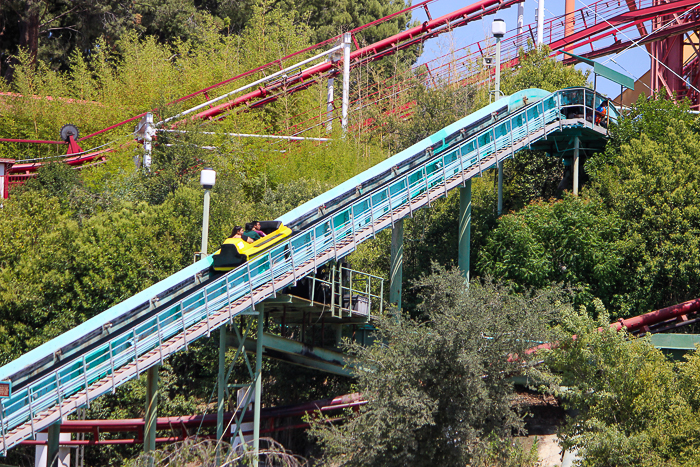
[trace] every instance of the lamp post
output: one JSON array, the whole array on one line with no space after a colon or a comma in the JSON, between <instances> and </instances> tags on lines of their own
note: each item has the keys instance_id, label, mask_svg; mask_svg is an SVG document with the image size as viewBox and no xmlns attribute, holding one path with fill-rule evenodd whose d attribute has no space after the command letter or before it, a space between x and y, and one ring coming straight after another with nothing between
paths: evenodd
<instances>
[{"instance_id":1,"label":"lamp post","mask_svg":"<svg viewBox=\"0 0 700 467\"><path fill-rule=\"evenodd\" d=\"M538 0L537 17L537 45L538 49L543 43L543 39L544 13L545 6L544 8L544 0Z\"/></svg>"},{"instance_id":2,"label":"lamp post","mask_svg":"<svg viewBox=\"0 0 700 467\"><path fill-rule=\"evenodd\" d=\"M214 186L216 178L216 172L210 168L204 168L200 174L200 184L204 189L203 221L202 222L202 240L200 253L202 258L207 256L208 252L208 234L209 218L210 196L210 191Z\"/></svg>"},{"instance_id":3,"label":"lamp post","mask_svg":"<svg viewBox=\"0 0 700 467\"><path fill-rule=\"evenodd\" d=\"M499 100L501 96L500 85L501 53L501 40L506 32L506 24L504 20L500 19L495 19L492 24L492 33L496 40L495 88L495 101ZM502 212L503 200L503 162L499 160L497 164L498 170L498 190L497 213L500 216Z\"/></svg>"},{"instance_id":4,"label":"lamp post","mask_svg":"<svg viewBox=\"0 0 700 467\"><path fill-rule=\"evenodd\" d=\"M220 443L223 437L223 417L225 405L225 376L226 330L225 324L219 331L219 363L217 383L217 433L216 466L221 464L222 451ZM210 198L210 191L214 186L216 178L216 172L210 168L204 168L200 174L200 185L205 189L204 196L202 232L201 257L206 257L208 253L208 233Z\"/></svg>"}]
</instances>

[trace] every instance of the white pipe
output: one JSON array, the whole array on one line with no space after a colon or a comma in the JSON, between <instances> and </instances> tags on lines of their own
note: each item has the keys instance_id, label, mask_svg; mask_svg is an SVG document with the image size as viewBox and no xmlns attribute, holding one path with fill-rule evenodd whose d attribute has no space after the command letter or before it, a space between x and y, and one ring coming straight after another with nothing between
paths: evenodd
<instances>
[{"instance_id":1,"label":"white pipe","mask_svg":"<svg viewBox=\"0 0 700 467\"><path fill-rule=\"evenodd\" d=\"M579 186L579 138L577 135L574 139L574 149L573 172L573 192L574 196L578 196Z\"/></svg>"},{"instance_id":2,"label":"white pipe","mask_svg":"<svg viewBox=\"0 0 700 467\"><path fill-rule=\"evenodd\" d=\"M298 141L304 140L319 141L325 142L333 140L330 138L300 137L296 136L270 135L243 134L235 133L227 133L205 132L201 132L201 134L212 135L219 135L237 137L251 137L255 138L278 139ZM188 131L178 130L171 130L161 129L157 131L163 132L182 133L188 133Z\"/></svg>"},{"instance_id":3,"label":"white pipe","mask_svg":"<svg viewBox=\"0 0 700 467\"><path fill-rule=\"evenodd\" d=\"M501 96L500 86L501 76L501 38L496 36L496 49L495 53L496 57L495 58L496 62L495 75L495 101L499 100Z\"/></svg>"},{"instance_id":4,"label":"white pipe","mask_svg":"<svg viewBox=\"0 0 700 467\"><path fill-rule=\"evenodd\" d=\"M209 106L214 103L224 99L234 94L256 86L262 83L273 79L308 63L316 60L326 55L329 55L342 48L342 46L337 46L308 59L307 59L293 65L254 82L232 91L216 98L207 101L201 104L184 111L174 116L157 123L157 126L193 112Z\"/></svg>"},{"instance_id":5,"label":"white pipe","mask_svg":"<svg viewBox=\"0 0 700 467\"><path fill-rule=\"evenodd\" d=\"M325 130L329 133L332 131L333 121L333 117L334 85L334 77L329 77L327 83L327 118L328 122Z\"/></svg>"},{"instance_id":6,"label":"white pipe","mask_svg":"<svg viewBox=\"0 0 700 467\"><path fill-rule=\"evenodd\" d=\"M202 232L201 243L201 249L200 251L202 259L208 255L208 235L209 221L210 199L210 189L205 189L204 193L203 210Z\"/></svg>"},{"instance_id":7,"label":"white pipe","mask_svg":"<svg viewBox=\"0 0 700 467\"><path fill-rule=\"evenodd\" d=\"M351 38L351 33L344 33L342 46L343 50L343 84L342 107L342 127L344 131L347 129L348 121L349 93L350 79L349 80L350 66Z\"/></svg>"},{"instance_id":8,"label":"white pipe","mask_svg":"<svg viewBox=\"0 0 700 467\"><path fill-rule=\"evenodd\" d=\"M544 0L538 0L537 21L537 45L538 47L543 44L544 12L545 7L544 4Z\"/></svg>"}]
</instances>

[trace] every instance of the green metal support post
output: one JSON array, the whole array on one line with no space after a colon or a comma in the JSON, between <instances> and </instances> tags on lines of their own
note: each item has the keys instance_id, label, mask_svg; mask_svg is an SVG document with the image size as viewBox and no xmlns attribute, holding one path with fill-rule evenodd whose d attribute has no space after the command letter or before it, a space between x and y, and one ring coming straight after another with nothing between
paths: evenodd
<instances>
[{"instance_id":1,"label":"green metal support post","mask_svg":"<svg viewBox=\"0 0 700 467\"><path fill-rule=\"evenodd\" d=\"M578 196L579 186L579 151L580 141L578 136L574 136L574 141L573 167L573 192L574 196Z\"/></svg>"},{"instance_id":2,"label":"green metal support post","mask_svg":"<svg viewBox=\"0 0 700 467\"><path fill-rule=\"evenodd\" d=\"M472 205L471 200L471 179L465 182L464 188L460 188L460 205L459 222L458 245L458 265L468 284L469 283L470 257L470 238Z\"/></svg>"},{"instance_id":3,"label":"green metal support post","mask_svg":"<svg viewBox=\"0 0 700 467\"><path fill-rule=\"evenodd\" d=\"M404 246L403 245L403 219L395 222L392 230L390 266L390 293L389 302L396 305L399 316L401 311L402 281L402 273Z\"/></svg>"},{"instance_id":4,"label":"green metal support post","mask_svg":"<svg viewBox=\"0 0 700 467\"><path fill-rule=\"evenodd\" d=\"M217 440L216 464L221 466L221 443L223 435L224 423L225 401L225 391L227 383L226 376L226 365L225 358L227 346L227 338L226 325L220 327L219 334L220 339L219 346L219 363L217 385L217 431L216 429Z\"/></svg>"},{"instance_id":5,"label":"green metal support post","mask_svg":"<svg viewBox=\"0 0 700 467\"><path fill-rule=\"evenodd\" d=\"M156 445L156 428L157 416L158 392L159 364L152 367L147 370L146 399L145 427L144 432L144 452L150 456L148 464L152 467L154 463L153 453Z\"/></svg>"},{"instance_id":6,"label":"green metal support post","mask_svg":"<svg viewBox=\"0 0 700 467\"><path fill-rule=\"evenodd\" d=\"M57 467L59 464L59 449L60 431L61 423L57 422L49 426L48 431L48 438L47 467Z\"/></svg>"},{"instance_id":7,"label":"green metal support post","mask_svg":"<svg viewBox=\"0 0 700 467\"><path fill-rule=\"evenodd\" d=\"M497 214L500 218L503 208L503 167L504 161L500 161L497 165L498 176L497 187Z\"/></svg>"},{"instance_id":8,"label":"green metal support post","mask_svg":"<svg viewBox=\"0 0 700 467\"><path fill-rule=\"evenodd\" d=\"M263 342L264 334L264 305L258 303L258 326L257 331L256 354L255 384L254 421L254 440L255 466L259 461L260 424L261 414L262 371Z\"/></svg>"}]
</instances>

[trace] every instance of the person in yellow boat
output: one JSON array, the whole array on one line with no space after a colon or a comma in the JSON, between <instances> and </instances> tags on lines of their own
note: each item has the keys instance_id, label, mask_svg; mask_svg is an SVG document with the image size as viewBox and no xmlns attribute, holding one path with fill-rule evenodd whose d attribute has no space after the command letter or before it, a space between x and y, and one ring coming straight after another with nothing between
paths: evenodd
<instances>
[{"instance_id":1,"label":"person in yellow boat","mask_svg":"<svg viewBox=\"0 0 700 467\"><path fill-rule=\"evenodd\" d=\"M261 236L259 237L263 237L267 235L262 231L261 223L259 221L255 220L250 223L253 224L253 230Z\"/></svg>"},{"instance_id":2,"label":"person in yellow boat","mask_svg":"<svg viewBox=\"0 0 700 467\"><path fill-rule=\"evenodd\" d=\"M243 232L243 236L246 237L250 238L254 241L259 239L262 237L253 229L255 228L255 224L251 222L252 223L246 223L245 226L245 231Z\"/></svg>"},{"instance_id":3,"label":"person in yellow boat","mask_svg":"<svg viewBox=\"0 0 700 467\"><path fill-rule=\"evenodd\" d=\"M244 247L246 242L249 243L253 243L254 240L247 236L243 236L243 228L240 226L235 226L232 231L230 239L234 239L232 243L234 243L239 250L239 251Z\"/></svg>"}]
</instances>

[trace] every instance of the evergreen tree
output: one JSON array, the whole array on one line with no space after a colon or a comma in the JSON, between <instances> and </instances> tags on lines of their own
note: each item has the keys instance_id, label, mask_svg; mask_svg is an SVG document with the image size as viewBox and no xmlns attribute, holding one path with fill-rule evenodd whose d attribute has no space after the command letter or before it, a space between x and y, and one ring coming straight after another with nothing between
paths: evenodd
<instances>
[{"instance_id":1,"label":"evergreen tree","mask_svg":"<svg viewBox=\"0 0 700 467\"><path fill-rule=\"evenodd\" d=\"M506 288L489 283L473 282L466 288L461 271L434 267L431 274L418 281L423 321L385 319L379 322L375 344L368 348L349 343L349 348L357 357L354 373L358 381L358 389L369 402L356 415L348 414L347 422L339 425L329 425L322 419L314 424L313 432L325 449L325 464L340 466L376 466L493 465L490 448L508 446L494 441L511 439L512 435L523 431L523 420L511 403L513 387L510 377L527 371L525 350L537 342L547 338L546 323L558 316L562 295L557 291L518 295ZM519 359L508 358L518 354Z\"/></svg>"}]
</instances>

